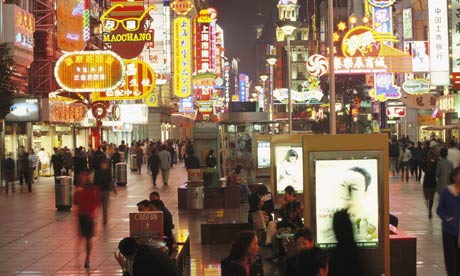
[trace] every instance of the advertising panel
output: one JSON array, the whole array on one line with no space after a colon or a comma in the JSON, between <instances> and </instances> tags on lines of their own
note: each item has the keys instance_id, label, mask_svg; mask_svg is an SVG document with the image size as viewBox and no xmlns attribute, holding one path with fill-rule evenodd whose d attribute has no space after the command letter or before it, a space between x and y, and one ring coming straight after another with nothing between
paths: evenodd
<instances>
[{"instance_id":1,"label":"advertising panel","mask_svg":"<svg viewBox=\"0 0 460 276\"><path fill-rule=\"evenodd\" d=\"M412 39L413 37L412 17L412 10L411 8L407 8L403 10L403 38L406 39Z\"/></svg>"},{"instance_id":2,"label":"advertising panel","mask_svg":"<svg viewBox=\"0 0 460 276\"><path fill-rule=\"evenodd\" d=\"M248 93L249 85L249 79L248 75L244 74L239 74L238 78L239 82L239 100L245 102L243 101L248 101L249 97Z\"/></svg>"},{"instance_id":3,"label":"advertising panel","mask_svg":"<svg viewBox=\"0 0 460 276\"><path fill-rule=\"evenodd\" d=\"M142 61L138 60L124 60L125 70L125 75L123 83L116 89L112 90L108 90L105 92L99 92L93 93L93 100L130 100L143 99L152 92L155 86L155 74L150 65Z\"/></svg>"},{"instance_id":4,"label":"advertising panel","mask_svg":"<svg viewBox=\"0 0 460 276\"><path fill-rule=\"evenodd\" d=\"M379 224L378 169L378 159L355 159L353 160L315 160L316 190L316 211L317 243L319 247L324 248L334 247L336 244L336 240L332 225L334 213L340 210L347 209L353 224L355 241L359 247L374 248L379 246L378 229Z\"/></svg>"},{"instance_id":5,"label":"advertising panel","mask_svg":"<svg viewBox=\"0 0 460 276\"><path fill-rule=\"evenodd\" d=\"M257 141L257 168L260 169L270 168L271 164L271 159L270 142L268 141Z\"/></svg>"},{"instance_id":6,"label":"advertising panel","mask_svg":"<svg viewBox=\"0 0 460 276\"><path fill-rule=\"evenodd\" d=\"M32 122L39 121L39 100L36 98L14 98L12 106L10 108L10 113L5 116L6 122Z\"/></svg>"},{"instance_id":7,"label":"advertising panel","mask_svg":"<svg viewBox=\"0 0 460 276\"><path fill-rule=\"evenodd\" d=\"M57 33L56 31L57 39L57 44L60 49L67 52L84 50L85 46L85 41L83 32L84 28L83 29L84 24L85 0L56 0L56 11L57 15L56 20Z\"/></svg>"},{"instance_id":8,"label":"advertising panel","mask_svg":"<svg viewBox=\"0 0 460 276\"><path fill-rule=\"evenodd\" d=\"M119 105L120 109L120 121L124 123L137 124L146 124L148 121L148 106L145 104L121 104Z\"/></svg>"},{"instance_id":9,"label":"advertising panel","mask_svg":"<svg viewBox=\"0 0 460 276\"><path fill-rule=\"evenodd\" d=\"M457 112L457 108L458 96L457 94L453 94L453 95L442 96L438 98L437 97L437 101L436 106L438 107L440 112L444 113L448 113Z\"/></svg>"},{"instance_id":10,"label":"advertising panel","mask_svg":"<svg viewBox=\"0 0 460 276\"><path fill-rule=\"evenodd\" d=\"M411 54L412 58L412 72L430 72L430 58L429 45L428 41L413 41L411 42L405 42L405 52Z\"/></svg>"},{"instance_id":11,"label":"advertising panel","mask_svg":"<svg viewBox=\"0 0 460 276\"><path fill-rule=\"evenodd\" d=\"M60 87L70 92L101 92L118 87L124 79L125 73L125 67L122 59L117 55L110 51L101 51L87 51L66 53L59 58L55 66L54 72L56 80Z\"/></svg>"},{"instance_id":12,"label":"advertising panel","mask_svg":"<svg viewBox=\"0 0 460 276\"><path fill-rule=\"evenodd\" d=\"M380 73L375 75L375 88L369 91L369 95L373 98L382 102L391 99L398 99L402 97L400 90L402 89L394 84L394 78L393 74L389 73Z\"/></svg>"},{"instance_id":13,"label":"advertising panel","mask_svg":"<svg viewBox=\"0 0 460 276\"><path fill-rule=\"evenodd\" d=\"M174 95L180 98L185 98L191 96L192 92L192 83L191 60L191 34L192 30L191 21L189 18L179 17L174 20Z\"/></svg>"},{"instance_id":14,"label":"advertising panel","mask_svg":"<svg viewBox=\"0 0 460 276\"><path fill-rule=\"evenodd\" d=\"M420 95L424 94L429 93L430 89L430 83L428 80L422 79L411 79L413 80L408 80L403 83L402 87L406 94L415 95Z\"/></svg>"},{"instance_id":15,"label":"advertising panel","mask_svg":"<svg viewBox=\"0 0 460 276\"><path fill-rule=\"evenodd\" d=\"M276 176L276 185L277 193L284 194L284 190L287 186L292 185L296 192L303 193L303 154L301 145L297 146L276 145L275 148Z\"/></svg>"},{"instance_id":16,"label":"advertising panel","mask_svg":"<svg viewBox=\"0 0 460 276\"><path fill-rule=\"evenodd\" d=\"M152 212L129 213L129 217L130 233L130 237L136 237L142 240L149 239L163 240L164 233L163 232L164 228L163 223L163 212L156 212L150 211Z\"/></svg>"},{"instance_id":17,"label":"advertising panel","mask_svg":"<svg viewBox=\"0 0 460 276\"><path fill-rule=\"evenodd\" d=\"M452 45L451 43L452 51L452 72L456 73L460 73L460 11L460 1L451 1L451 19L452 41Z\"/></svg>"},{"instance_id":18,"label":"advertising panel","mask_svg":"<svg viewBox=\"0 0 460 276\"><path fill-rule=\"evenodd\" d=\"M449 85L450 83L449 67L450 63L449 58L449 48L448 25L447 0L439 0L435 1L428 1L429 25L430 56L431 85Z\"/></svg>"}]
</instances>

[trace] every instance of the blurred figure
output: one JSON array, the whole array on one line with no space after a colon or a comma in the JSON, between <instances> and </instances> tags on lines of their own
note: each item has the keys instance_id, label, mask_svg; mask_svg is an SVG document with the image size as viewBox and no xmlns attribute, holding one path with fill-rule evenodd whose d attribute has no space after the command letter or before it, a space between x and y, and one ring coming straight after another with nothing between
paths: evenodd
<instances>
[{"instance_id":1,"label":"blurred figure","mask_svg":"<svg viewBox=\"0 0 460 276\"><path fill-rule=\"evenodd\" d=\"M393 137L391 142L389 146L390 167L391 172L392 171L394 177L399 169L398 168L398 164L400 153L400 148L397 140L396 137Z\"/></svg>"},{"instance_id":2,"label":"blurred figure","mask_svg":"<svg viewBox=\"0 0 460 276\"><path fill-rule=\"evenodd\" d=\"M82 150L82 149L77 148L75 152L75 156L73 157L74 173L74 185L77 185L77 181L78 175L81 171L88 169L87 161Z\"/></svg>"},{"instance_id":3,"label":"blurred figure","mask_svg":"<svg viewBox=\"0 0 460 276\"><path fill-rule=\"evenodd\" d=\"M276 234L276 223L273 229L275 229L275 233L269 233L268 229L269 223L273 220L272 215L275 208L272 194L268 192L268 190L266 186L262 184L257 186L257 191L249 196L248 201L250 208L248 215L248 223L253 226L257 233L261 234L260 238L261 237L265 237L264 242L267 244L271 244L271 237Z\"/></svg>"},{"instance_id":4,"label":"blurred figure","mask_svg":"<svg viewBox=\"0 0 460 276\"><path fill-rule=\"evenodd\" d=\"M125 238L121 240L118 246L120 252L118 253L114 252L114 255L123 272L123 276L150 276L154 275L159 276L179 276L180 273L174 261L161 250L147 245L139 244L135 239L130 237L131 238Z\"/></svg>"},{"instance_id":5,"label":"blurred figure","mask_svg":"<svg viewBox=\"0 0 460 276\"><path fill-rule=\"evenodd\" d=\"M53 147L54 153L51 158L51 163L53 167L55 179L60 176L61 176L63 167L64 167L64 161L63 157L60 152L58 148L55 147L54 149Z\"/></svg>"},{"instance_id":6,"label":"blurred figure","mask_svg":"<svg viewBox=\"0 0 460 276\"><path fill-rule=\"evenodd\" d=\"M410 149L409 149L408 145L405 144L403 147L400 158L401 158L400 166L401 172L401 182L403 182L405 177L407 183L409 180L410 166L410 162L412 158L412 154Z\"/></svg>"},{"instance_id":7,"label":"blurred figure","mask_svg":"<svg viewBox=\"0 0 460 276\"><path fill-rule=\"evenodd\" d=\"M141 201L137 203L138 211L139 212L146 212L150 210L150 204L149 200L144 200L142 201Z\"/></svg>"},{"instance_id":8,"label":"blurred figure","mask_svg":"<svg viewBox=\"0 0 460 276\"><path fill-rule=\"evenodd\" d=\"M242 166L241 165L237 165L233 171L232 171L228 177L228 181L227 182L229 186L239 186L241 191L241 202L247 202L248 200L248 196L249 196L251 192L247 184L247 180L241 175L242 170Z\"/></svg>"},{"instance_id":9,"label":"blurred figure","mask_svg":"<svg viewBox=\"0 0 460 276\"><path fill-rule=\"evenodd\" d=\"M419 182L421 181L422 171L423 171L423 167L426 162L427 157L424 150L421 142L418 142L417 147L414 148L413 153L413 157L415 164L415 169L416 181Z\"/></svg>"},{"instance_id":10,"label":"blurred figure","mask_svg":"<svg viewBox=\"0 0 460 276\"><path fill-rule=\"evenodd\" d=\"M257 237L255 232L251 231L243 231L238 234L233 243L228 257L221 262L221 276L254 276L258 275L263 276L264 274L262 260L259 255L259 246Z\"/></svg>"},{"instance_id":11,"label":"blurred figure","mask_svg":"<svg viewBox=\"0 0 460 276\"><path fill-rule=\"evenodd\" d=\"M432 207L433 207L435 191L437 183L436 175L437 161L434 151L431 150L428 154L426 162L424 163L423 170L424 171L423 188L424 197L427 202L427 205L429 213L429 218L432 218Z\"/></svg>"},{"instance_id":12,"label":"blurred figure","mask_svg":"<svg viewBox=\"0 0 460 276\"><path fill-rule=\"evenodd\" d=\"M10 182L12 186L12 191L15 192L15 186L14 182L15 178L15 163L11 153L9 153L6 155L7 157L4 163L5 181L5 189L6 193L8 193L9 185Z\"/></svg>"},{"instance_id":13,"label":"blurred figure","mask_svg":"<svg viewBox=\"0 0 460 276\"><path fill-rule=\"evenodd\" d=\"M153 185L156 186L156 182L157 178L160 168L161 161L160 160L155 149L152 149L152 152L148 160L148 168L149 168L151 172Z\"/></svg>"},{"instance_id":14,"label":"blurred figure","mask_svg":"<svg viewBox=\"0 0 460 276\"><path fill-rule=\"evenodd\" d=\"M164 185L168 185L169 175L171 167L172 162L170 153L165 149L167 149L166 145L161 145L161 150L158 154L158 156L160 160L160 167L162 175Z\"/></svg>"},{"instance_id":15,"label":"blurred figure","mask_svg":"<svg viewBox=\"0 0 460 276\"><path fill-rule=\"evenodd\" d=\"M193 147L188 147L186 157L184 163L187 170L193 169L197 169L201 168L199 159L195 154Z\"/></svg>"},{"instance_id":16,"label":"blurred figure","mask_svg":"<svg viewBox=\"0 0 460 276\"><path fill-rule=\"evenodd\" d=\"M454 178L455 182L454 185L450 185L443 189L441 193L437 210L438 215L442 221L442 235L444 258L447 274L449 276L456 276L460 275L460 259L459 238L459 229L460 207L460 168L456 168L454 171Z\"/></svg>"},{"instance_id":17,"label":"blurred figure","mask_svg":"<svg viewBox=\"0 0 460 276\"><path fill-rule=\"evenodd\" d=\"M110 160L106 159L101 160L99 169L95 171L94 176L94 184L98 187L100 191L102 208L103 214L103 224L106 225L107 223L108 212L108 208L110 196L110 192L112 191L116 192L116 188L115 188L112 176L111 170L109 167L109 161Z\"/></svg>"},{"instance_id":18,"label":"blurred figure","mask_svg":"<svg viewBox=\"0 0 460 276\"><path fill-rule=\"evenodd\" d=\"M205 161L206 161L206 163L207 167L211 168L215 168L217 164L217 159L215 153L213 149L211 149L208 153L208 154Z\"/></svg>"},{"instance_id":19,"label":"blurred figure","mask_svg":"<svg viewBox=\"0 0 460 276\"><path fill-rule=\"evenodd\" d=\"M17 159L17 170L19 181L19 185L23 185L24 179L25 177L25 173L28 168L27 152L26 151L24 146L19 146L18 150Z\"/></svg>"},{"instance_id":20,"label":"blurred figure","mask_svg":"<svg viewBox=\"0 0 460 276\"><path fill-rule=\"evenodd\" d=\"M100 189L96 186L90 183L90 174L89 170L85 170L80 172L78 178L78 187L74 194L74 203L78 206L77 217L78 217L79 231L81 238L85 240L86 244L86 257L84 267L89 269L90 262L90 258L91 250L92 246L91 239L94 234L94 224L95 212L100 204Z\"/></svg>"},{"instance_id":21,"label":"blurred figure","mask_svg":"<svg viewBox=\"0 0 460 276\"><path fill-rule=\"evenodd\" d=\"M165 241L168 248L169 248L169 252L171 252L171 250L175 244L175 240L173 232L174 226L172 215L166 208L163 202L162 201L157 199L158 200L154 200L150 201L150 211L159 211L163 212L163 220Z\"/></svg>"},{"instance_id":22,"label":"blurred figure","mask_svg":"<svg viewBox=\"0 0 460 276\"><path fill-rule=\"evenodd\" d=\"M140 175L144 159L144 152L142 147L138 145L137 148L136 154L136 158L137 168Z\"/></svg>"},{"instance_id":23,"label":"blurred figure","mask_svg":"<svg viewBox=\"0 0 460 276\"><path fill-rule=\"evenodd\" d=\"M39 159L37 155L35 153L33 149L31 149L29 153L28 158L29 166L31 175L32 183L34 182L36 168L38 167L39 163Z\"/></svg>"},{"instance_id":24,"label":"blurred figure","mask_svg":"<svg viewBox=\"0 0 460 276\"><path fill-rule=\"evenodd\" d=\"M448 150L444 147L440 150L440 154L441 158L437 163L436 171L437 183L437 190L438 194L441 194L445 187L446 187L452 183L451 176L452 173L454 168L452 163L451 161L447 159L448 154Z\"/></svg>"},{"instance_id":25,"label":"blurred figure","mask_svg":"<svg viewBox=\"0 0 460 276\"><path fill-rule=\"evenodd\" d=\"M42 147L38 153L39 163L38 170L39 176L44 176L46 171L48 170L50 163L50 159L48 153ZM46 175L49 175L47 172Z\"/></svg>"},{"instance_id":26,"label":"blurred figure","mask_svg":"<svg viewBox=\"0 0 460 276\"><path fill-rule=\"evenodd\" d=\"M355 242L352 223L346 210L335 212L333 220L333 228L337 241L337 245L334 249L331 255L329 270L329 275L334 276L362 276L363 274L361 266L359 250Z\"/></svg>"}]
</instances>

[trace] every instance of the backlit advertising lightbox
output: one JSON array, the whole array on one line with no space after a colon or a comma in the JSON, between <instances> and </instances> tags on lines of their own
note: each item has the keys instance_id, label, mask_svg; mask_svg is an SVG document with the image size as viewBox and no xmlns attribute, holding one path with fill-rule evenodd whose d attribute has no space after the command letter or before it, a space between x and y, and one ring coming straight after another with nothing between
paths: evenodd
<instances>
[{"instance_id":1,"label":"backlit advertising lightbox","mask_svg":"<svg viewBox=\"0 0 460 276\"><path fill-rule=\"evenodd\" d=\"M303 191L303 158L302 149L301 145L296 146L284 145L276 145L275 148L276 176L276 188L278 194L284 194L284 189L289 185L293 187L297 192L302 193Z\"/></svg>"},{"instance_id":2,"label":"backlit advertising lightbox","mask_svg":"<svg viewBox=\"0 0 460 276\"><path fill-rule=\"evenodd\" d=\"M34 122L39 121L39 99L35 98L15 98L11 107L10 108L10 113L6 115L5 120L8 122Z\"/></svg>"},{"instance_id":3,"label":"backlit advertising lightbox","mask_svg":"<svg viewBox=\"0 0 460 276\"><path fill-rule=\"evenodd\" d=\"M379 200L378 195L379 180L378 171L378 159L336 159L332 160L315 160L315 171L316 217L317 243L320 248L330 248L335 246L337 242L333 229L333 218L335 213L340 210L347 209L353 226L355 241L359 247L368 248L375 248L379 246L379 208L378 204Z\"/></svg>"},{"instance_id":4,"label":"backlit advertising lightbox","mask_svg":"<svg viewBox=\"0 0 460 276\"><path fill-rule=\"evenodd\" d=\"M260 169L270 168L271 160L270 142L268 141L257 141L257 168Z\"/></svg>"}]
</instances>

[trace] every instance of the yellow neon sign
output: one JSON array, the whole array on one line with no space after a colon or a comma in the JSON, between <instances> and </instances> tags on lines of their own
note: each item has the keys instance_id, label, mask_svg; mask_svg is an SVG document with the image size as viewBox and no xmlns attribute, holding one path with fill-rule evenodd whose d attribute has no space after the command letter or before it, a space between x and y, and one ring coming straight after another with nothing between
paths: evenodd
<instances>
[{"instance_id":1,"label":"yellow neon sign","mask_svg":"<svg viewBox=\"0 0 460 276\"><path fill-rule=\"evenodd\" d=\"M99 17L102 24L103 30L110 32L115 30L119 28L120 23L125 30L130 32L137 31L140 27L142 21L151 9L156 10L156 7L153 5L149 6L142 14L140 17L134 17L119 19L106 17L116 8L121 8L126 7L122 4L116 4L109 9L103 14Z\"/></svg>"}]
</instances>

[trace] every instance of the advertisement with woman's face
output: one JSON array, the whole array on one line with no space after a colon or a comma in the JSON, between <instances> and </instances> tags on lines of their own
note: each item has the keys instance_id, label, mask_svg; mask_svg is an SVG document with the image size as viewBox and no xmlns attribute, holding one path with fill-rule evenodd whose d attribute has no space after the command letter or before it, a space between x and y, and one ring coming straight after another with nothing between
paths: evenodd
<instances>
[{"instance_id":1,"label":"advertisement with woman's face","mask_svg":"<svg viewBox=\"0 0 460 276\"><path fill-rule=\"evenodd\" d=\"M326 248L335 246L336 242L332 227L334 213L343 209L347 209L353 224L355 240L358 246L370 248L377 247L379 242L378 237L378 218L379 214L378 203L378 159L360 159L358 160L318 160L315 162L316 178L316 210L317 240L320 247Z\"/></svg>"},{"instance_id":2,"label":"advertisement with woman's face","mask_svg":"<svg viewBox=\"0 0 460 276\"><path fill-rule=\"evenodd\" d=\"M284 193L284 189L289 185L293 186L296 191L300 193L303 192L303 165L302 146L275 146L276 173L276 185L278 193Z\"/></svg>"}]
</instances>

